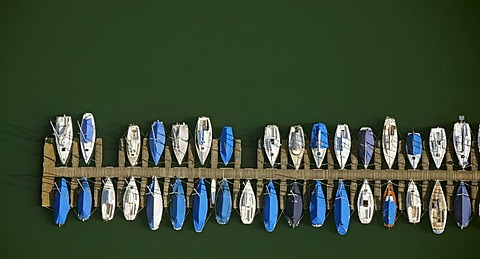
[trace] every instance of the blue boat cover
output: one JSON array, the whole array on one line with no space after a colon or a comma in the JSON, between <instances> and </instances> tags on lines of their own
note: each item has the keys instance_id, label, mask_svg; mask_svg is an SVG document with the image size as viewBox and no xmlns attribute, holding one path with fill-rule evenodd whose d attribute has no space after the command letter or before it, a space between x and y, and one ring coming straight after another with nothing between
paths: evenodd
<instances>
[{"instance_id":1,"label":"blue boat cover","mask_svg":"<svg viewBox=\"0 0 480 259\"><path fill-rule=\"evenodd\" d=\"M91 214L92 204L92 195L90 187L87 179L82 177L81 181L81 185L79 190L77 203L78 217L81 220L88 220Z\"/></svg>"},{"instance_id":2,"label":"blue boat cover","mask_svg":"<svg viewBox=\"0 0 480 259\"><path fill-rule=\"evenodd\" d=\"M147 189L146 206L146 211L148 224L150 228L150 229L154 229L157 227L154 224L154 198L152 194L156 187L157 186L154 185L158 183L158 179L157 181L155 177L153 181L153 178L152 181L149 185L149 188Z\"/></svg>"},{"instance_id":3,"label":"blue boat cover","mask_svg":"<svg viewBox=\"0 0 480 259\"><path fill-rule=\"evenodd\" d=\"M311 223L313 226L318 227L323 225L326 217L326 200L323 191L321 183L319 180L316 180L316 183L310 199L309 210L310 215Z\"/></svg>"},{"instance_id":4,"label":"blue boat cover","mask_svg":"<svg viewBox=\"0 0 480 259\"><path fill-rule=\"evenodd\" d=\"M384 225L388 227L393 227L394 224L396 219L396 215L397 207L395 199L392 195L388 194L388 187L389 188L393 189L390 182L388 186L387 185L387 190L384 191L387 192L387 194L383 202L383 206L382 211L383 215Z\"/></svg>"},{"instance_id":5,"label":"blue boat cover","mask_svg":"<svg viewBox=\"0 0 480 259\"><path fill-rule=\"evenodd\" d=\"M363 165L368 166L369 165L374 153L374 136L372 131L370 130L362 130L359 135L358 140L360 144L359 152L359 156Z\"/></svg>"},{"instance_id":6,"label":"blue boat cover","mask_svg":"<svg viewBox=\"0 0 480 259\"><path fill-rule=\"evenodd\" d=\"M181 181L178 177L173 185L172 191L169 211L173 228L176 230L180 230L182 227L185 219L186 209L186 200L184 191L183 186Z\"/></svg>"},{"instance_id":7,"label":"blue boat cover","mask_svg":"<svg viewBox=\"0 0 480 259\"><path fill-rule=\"evenodd\" d=\"M223 179L220 183L220 188L218 192L216 203L215 211L216 221L220 224L227 224L229 221L231 213L232 207L232 200L227 180Z\"/></svg>"},{"instance_id":8,"label":"blue boat cover","mask_svg":"<svg viewBox=\"0 0 480 259\"><path fill-rule=\"evenodd\" d=\"M336 192L334 207L334 216L337 232L341 235L345 235L348 231L350 219L350 210L349 201L346 190L344 184L342 180L340 180L339 185Z\"/></svg>"},{"instance_id":9,"label":"blue boat cover","mask_svg":"<svg viewBox=\"0 0 480 259\"><path fill-rule=\"evenodd\" d=\"M227 165L230 161L233 153L235 141L234 139L232 127L228 126L224 126L222 129L222 132L219 143L219 147L221 158L225 165Z\"/></svg>"},{"instance_id":10,"label":"blue boat cover","mask_svg":"<svg viewBox=\"0 0 480 259\"><path fill-rule=\"evenodd\" d=\"M462 181L461 181L455 197L454 204L454 213L457 224L460 228L462 228L467 227L470 221L472 212L471 202L469 194L464 182Z\"/></svg>"},{"instance_id":11,"label":"blue boat cover","mask_svg":"<svg viewBox=\"0 0 480 259\"><path fill-rule=\"evenodd\" d=\"M297 182L293 182L290 191L287 195L286 203L285 208L285 212L289 226L293 227L294 228L298 226L300 222L302 216L303 208L302 194L301 193Z\"/></svg>"},{"instance_id":12,"label":"blue boat cover","mask_svg":"<svg viewBox=\"0 0 480 259\"><path fill-rule=\"evenodd\" d=\"M61 178L60 182L56 185L54 195L54 201L53 205L54 217L55 224L56 224L60 226L65 224L70 208L69 192L66 180L63 178Z\"/></svg>"},{"instance_id":13,"label":"blue boat cover","mask_svg":"<svg viewBox=\"0 0 480 259\"><path fill-rule=\"evenodd\" d=\"M311 136L311 140L310 145L312 149L313 149L317 148L318 136L318 131L322 132L321 133L320 136L320 148L328 148L328 132L326 127L325 124L321 123L317 123L313 125Z\"/></svg>"},{"instance_id":14,"label":"blue boat cover","mask_svg":"<svg viewBox=\"0 0 480 259\"><path fill-rule=\"evenodd\" d=\"M157 120L157 121L153 122L150 133L149 134L149 144L151 155L153 159L155 165L157 165L163 153L165 146L166 137L165 130L163 123L163 122Z\"/></svg>"},{"instance_id":15,"label":"blue boat cover","mask_svg":"<svg viewBox=\"0 0 480 259\"><path fill-rule=\"evenodd\" d=\"M412 155L417 155L422 153L422 139L419 133L409 133L407 137L406 146L407 144L407 154Z\"/></svg>"},{"instance_id":16,"label":"blue boat cover","mask_svg":"<svg viewBox=\"0 0 480 259\"><path fill-rule=\"evenodd\" d=\"M272 180L270 180L267 186L266 191L264 194L263 201L263 212L264 224L267 231L268 232L273 232L276 226L276 225L278 218L278 200L276 190L274 184Z\"/></svg>"},{"instance_id":17,"label":"blue boat cover","mask_svg":"<svg viewBox=\"0 0 480 259\"><path fill-rule=\"evenodd\" d=\"M85 120L84 118L81 124L82 131L80 135L82 136L84 141L87 142L91 142L93 138L94 130L92 118L86 118Z\"/></svg>"},{"instance_id":18,"label":"blue boat cover","mask_svg":"<svg viewBox=\"0 0 480 259\"><path fill-rule=\"evenodd\" d=\"M193 218L194 228L196 232L202 232L206 222L208 212L208 208L209 204L208 199L207 189L203 178L200 179L196 187L193 202Z\"/></svg>"}]
</instances>

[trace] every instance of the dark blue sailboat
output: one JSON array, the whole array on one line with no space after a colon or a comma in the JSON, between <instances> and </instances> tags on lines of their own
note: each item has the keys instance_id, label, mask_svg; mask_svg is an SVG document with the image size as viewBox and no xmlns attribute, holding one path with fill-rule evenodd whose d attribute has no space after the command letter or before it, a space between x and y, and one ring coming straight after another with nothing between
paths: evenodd
<instances>
[{"instance_id":1,"label":"dark blue sailboat","mask_svg":"<svg viewBox=\"0 0 480 259\"><path fill-rule=\"evenodd\" d=\"M389 228L393 227L396 219L397 203L396 195L395 194L392 183L388 180L388 184L385 190L383 198L383 205L382 209L383 211L383 215L384 225Z\"/></svg>"},{"instance_id":2,"label":"dark blue sailboat","mask_svg":"<svg viewBox=\"0 0 480 259\"><path fill-rule=\"evenodd\" d=\"M173 185L171 196L170 205L169 211L173 228L176 230L180 230L182 227L185 219L186 209L186 200L184 191L183 186L181 181L178 177Z\"/></svg>"},{"instance_id":3,"label":"dark blue sailboat","mask_svg":"<svg viewBox=\"0 0 480 259\"><path fill-rule=\"evenodd\" d=\"M328 142L328 132L326 127L325 124L321 123L318 123L314 124L312 129L310 147L311 147L312 155L314 158L317 168L320 168L325 157L326 153L326 151L329 145Z\"/></svg>"},{"instance_id":4,"label":"dark blue sailboat","mask_svg":"<svg viewBox=\"0 0 480 259\"><path fill-rule=\"evenodd\" d=\"M359 156L362 163L365 169L367 169L370 163L374 153L374 145L375 147L373 131L368 127L362 127L359 132L358 141L360 145L359 148Z\"/></svg>"},{"instance_id":5,"label":"dark blue sailboat","mask_svg":"<svg viewBox=\"0 0 480 259\"><path fill-rule=\"evenodd\" d=\"M336 192L334 207L334 216L337 232L341 235L345 235L348 231L350 219L350 209L348 196L343 182L342 180L339 180L339 185Z\"/></svg>"},{"instance_id":6,"label":"dark blue sailboat","mask_svg":"<svg viewBox=\"0 0 480 259\"><path fill-rule=\"evenodd\" d=\"M88 220L91 214L92 204L92 195L90 187L87 178L83 178L80 180L81 184L78 195L77 206L78 214L78 218L83 221Z\"/></svg>"},{"instance_id":7,"label":"dark blue sailboat","mask_svg":"<svg viewBox=\"0 0 480 259\"><path fill-rule=\"evenodd\" d=\"M224 126L222 129L222 133L219 142L219 147L220 155L224 164L226 165L230 162L234 149L235 140L234 139L233 131L232 127L228 126Z\"/></svg>"},{"instance_id":8,"label":"dark blue sailboat","mask_svg":"<svg viewBox=\"0 0 480 259\"><path fill-rule=\"evenodd\" d=\"M273 232L276 226L276 225L278 218L278 200L276 190L274 184L272 180L270 180L266 188L263 199L263 212L264 224L267 231L268 232Z\"/></svg>"},{"instance_id":9,"label":"dark blue sailboat","mask_svg":"<svg viewBox=\"0 0 480 259\"><path fill-rule=\"evenodd\" d=\"M294 228L298 226L302 217L303 209L303 202L301 193L297 182L293 182L293 183L289 192L287 195L285 208L285 212L289 226L293 227Z\"/></svg>"},{"instance_id":10,"label":"dark blue sailboat","mask_svg":"<svg viewBox=\"0 0 480 259\"><path fill-rule=\"evenodd\" d=\"M54 217L55 224L59 226L64 225L66 221L70 207L69 192L66 180L62 177L60 181L58 184L55 184L54 193L54 201L53 205Z\"/></svg>"},{"instance_id":11,"label":"dark blue sailboat","mask_svg":"<svg viewBox=\"0 0 480 259\"><path fill-rule=\"evenodd\" d=\"M232 200L229 188L227 179L223 179L220 183L220 188L217 195L217 199L215 205L215 212L216 220L219 224L223 225L228 223L230 218L232 207Z\"/></svg>"},{"instance_id":12,"label":"dark blue sailboat","mask_svg":"<svg viewBox=\"0 0 480 259\"><path fill-rule=\"evenodd\" d=\"M195 192L193 200L193 218L194 228L196 232L202 232L206 222L209 204L208 200L208 196L206 186L203 178L200 178L198 183L195 189Z\"/></svg>"},{"instance_id":13,"label":"dark blue sailboat","mask_svg":"<svg viewBox=\"0 0 480 259\"><path fill-rule=\"evenodd\" d=\"M467 227L470 221L472 212L471 202L469 194L464 182L462 181L461 181L454 200L454 213L456 221L458 226L462 229L465 227Z\"/></svg>"},{"instance_id":14,"label":"dark blue sailboat","mask_svg":"<svg viewBox=\"0 0 480 259\"><path fill-rule=\"evenodd\" d=\"M157 165L163 153L165 147L166 135L164 126L163 122L157 120L157 121L153 122L150 133L149 134L149 142L150 152L155 165Z\"/></svg>"},{"instance_id":15,"label":"dark blue sailboat","mask_svg":"<svg viewBox=\"0 0 480 259\"><path fill-rule=\"evenodd\" d=\"M319 180L316 180L316 183L310 199L309 210L310 215L311 223L313 227L321 227L324 223L326 216L326 200L323 191L321 183Z\"/></svg>"}]
</instances>

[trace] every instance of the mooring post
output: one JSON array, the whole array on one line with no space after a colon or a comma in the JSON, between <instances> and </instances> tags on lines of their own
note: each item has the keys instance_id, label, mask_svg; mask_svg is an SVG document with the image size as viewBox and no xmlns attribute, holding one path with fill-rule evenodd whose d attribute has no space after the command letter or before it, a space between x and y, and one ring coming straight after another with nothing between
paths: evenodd
<instances>
[{"instance_id":1,"label":"mooring post","mask_svg":"<svg viewBox=\"0 0 480 259\"><path fill-rule=\"evenodd\" d=\"M405 181L401 180L398 183L398 196L397 198L400 212L405 210L405 205L403 201L404 197L405 185Z\"/></svg>"},{"instance_id":2,"label":"mooring post","mask_svg":"<svg viewBox=\"0 0 480 259\"><path fill-rule=\"evenodd\" d=\"M405 144L403 140L399 140L398 145L398 169L401 170L405 170L406 161L405 160Z\"/></svg>"},{"instance_id":3,"label":"mooring post","mask_svg":"<svg viewBox=\"0 0 480 259\"><path fill-rule=\"evenodd\" d=\"M256 195L257 201L257 209L259 209L263 208L263 179L257 179Z\"/></svg>"},{"instance_id":4,"label":"mooring post","mask_svg":"<svg viewBox=\"0 0 480 259\"><path fill-rule=\"evenodd\" d=\"M95 167L100 168L102 167L103 155L103 142L102 138L96 138L95 145L95 152L94 156L95 162Z\"/></svg>"},{"instance_id":5,"label":"mooring post","mask_svg":"<svg viewBox=\"0 0 480 259\"><path fill-rule=\"evenodd\" d=\"M189 144L187 149L188 163L188 168L194 168L195 164L195 156L196 158L195 145L194 140L189 140Z\"/></svg>"},{"instance_id":6,"label":"mooring post","mask_svg":"<svg viewBox=\"0 0 480 259\"><path fill-rule=\"evenodd\" d=\"M172 146L171 140L170 138L166 138L165 145L164 153L165 165L166 168L171 168L172 166Z\"/></svg>"},{"instance_id":7,"label":"mooring post","mask_svg":"<svg viewBox=\"0 0 480 259\"><path fill-rule=\"evenodd\" d=\"M449 180L447 180L446 191L446 195L447 201L448 211L453 211L453 196L452 198L454 188L453 181Z\"/></svg>"},{"instance_id":8,"label":"mooring post","mask_svg":"<svg viewBox=\"0 0 480 259\"><path fill-rule=\"evenodd\" d=\"M163 185L163 198L164 208L167 208L169 203L170 197L170 178L164 178Z\"/></svg>"},{"instance_id":9,"label":"mooring post","mask_svg":"<svg viewBox=\"0 0 480 259\"><path fill-rule=\"evenodd\" d=\"M423 180L425 181L422 181L421 189L422 201L422 206L424 211L428 210L429 206L428 188L428 180Z\"/></svg>"},{"instance_id":10,"label":"mooring post","mask_svg":"<svg viewBox=\"0 0 480 259\"><path fill-rule=\"evenodd\" d=\"M125 140L124 138L120 138L119 142L118 155L118 166L121 167L125 167Z\"/></svg>"},{"instance_id":11,"label":"mooring post","mask_svg":"<svg viewBox=\"0 0 480 259\"><path fill-rule=\"evenodd\" d=\"M281 164L280 168L283 169L287 169L288 161L288 152L287 141L285 140L281 140L281 150L280 154Z\"/></svg>"},{"instance_id":12,"label":"mooring post","mask_svg":"<svg viewBox=\"0 0 480 259\"><path fill-rule=\"evenodd\" d=\"M237 169L241 168L242 152L242 144L241 139L235 139L234 156L234 167Z\"/></svg>"},{"instance_id":13,"label":"mooring post","mask_svg":"<svg viewBox=\"0 0 480 259\"><path fill-rule=\"evenodd\" d=\"M233 208L236 209L238 208L238 204L240 193L241 185L241 181L240 179L237 179L233 180Z\"/></svg>"},{"instance_id":14,"label":"mooring post","mask_svg":"<svg viewBox=\"0 0 480 259\"><path fill-rule=\"evenodd\" d=\"M357 182L354 180L352 180L350 184L350 206L351 210L355 210L356 199L355 199L357 188Z\"/></svg>"},{"instance_id":15,"label":"mooring post","mask_svg":"<svg viewBox=\"0 0 480 259\"><path fill-rule=\"evenodd\" d=\"M375 206L375 210L380 210L382 206L381 207L382 201L381 185L381 181L379 180L375 180L374 187Z\"/></svg>"},{"instance_id":16,"label":"mooring post","mask_svg":"<svg viewBox=\"0 0 480 259\"><path fill-rule=\"evenodd\" d=\"M287 184L285 180L281 180L280 184L279 199L279 204L280 210L282 210L283 211L285 207L285 197L287 190Z\"/></svg>"},{"instance_id":17,"label":"mooring post","mask_svg":"<svg viewBox=\"0 0 480 259\"><path fill-rule=\"evenodd\" d=\"M141 166L144 167L148 167L149 159L148 141L148 138L143 138L142 146L141 157Z\"/></svg>"},{"instance_id":18,"label":"mooring post","mask_svg":"<svg viewBox=\"0 0 480 259\"><path fill-rule=\"evenodd\" d=\"M382 165L381 152L381 141L379 140L375 140L374 158L374 170L380 170Z\"/></svg>"},{"instance_id":19,"label":"mooring post","mask_svg":"<svg viewBox=\"0 0 480 259\"><path fill-rule=\"evenodd\" d=\"M264 158L262 146L262 139L260 139L258 140L257 149L257 168L260 169L264 168Z\"/></svg>"},{"instance_id":20,"label":"mooring post","mask_svg":"<svg viewBox=\"0 0 480 259\"><path fill-rule=\"evenodd\" d=\"M218 155L219 157L218 150L218 139L212 139L211 154L211 168L218 168Z\"/></svg>"}]
</instances>

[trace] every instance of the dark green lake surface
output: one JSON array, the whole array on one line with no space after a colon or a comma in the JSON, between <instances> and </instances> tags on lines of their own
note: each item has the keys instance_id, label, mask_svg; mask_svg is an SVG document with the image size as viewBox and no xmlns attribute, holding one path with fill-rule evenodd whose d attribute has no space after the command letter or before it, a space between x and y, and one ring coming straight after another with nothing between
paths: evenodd
<instances>
[{"instance_id":1,"label":"dark green lake surface","mask_svg":"<svg viewBox=\"0 0 480 259\"><path fill-rule=\"evenodd\" d=\"M320 229L311 228L307 214L298 229L291 230L282 216L274 233L266 233L259 213L251 226L243 226L236 212L227 226L219 226L212 216L202 234L194 233L191 212L182 231L173 231L166 214L158 231L149 231L144 210L133 223L125 221L119 210L110 224L102 222L100 212L96 211L88 222L80 222L72 209L65 227L54 226L52 211L40 207L43 138L52 134L48 120L60 114L70 114L77 121L86 110L96 115L98 133L104 140L104 165L116 165L118 140L125 132L129 123L139 123L145 134L154 119L163 120L169 128L172 123L186 121L192 130L198 115L210 115L217 138L223 125L232 125L236 137L243 140L243 167L255 167L256 145L266 124L278 124L285 137L290 125L299 124L309 133L314 122L323 121L332 133L337 123L348 123L354 137L361 126L370 126L379 135L385 115L395 116L403 139L412 128L426 136L431 126L445 126L449 135L458 114L465 114L475 133L480 119L478 100L480 93L480 5L477 1L256 1L0 1L0 163L0 196L3 201L0 216L0 253L3 258L90 257L146 257L173 258L211 257L324 258L345 257L428 258L480 258L480 220L476 215L467 229L460 230L450 215L445 233L439 236L432 234L426 213L419 225L409 225L405 215L400 215L394 228L386 230L378 212L370 225L361 225L355 212L347 236L338 236L331 214Z\"/></svg>"}]
</instances>

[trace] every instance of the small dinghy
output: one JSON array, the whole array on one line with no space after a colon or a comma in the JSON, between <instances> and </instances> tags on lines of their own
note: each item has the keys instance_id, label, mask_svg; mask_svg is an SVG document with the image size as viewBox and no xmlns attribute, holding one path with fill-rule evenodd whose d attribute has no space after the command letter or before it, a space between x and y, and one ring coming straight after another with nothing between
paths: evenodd
<instances>
[{"instance_id":1,"label":"small dinghy","mask_svg":"<svg viewBox=\"0 0 480 259\"><path fill-rule=\"evenodd\" d=\"M101 202L101 208L102 218L104 221L108 221L112 220L115 212L116 202L116 196L114 186L110 178L106 178L102 191Z\"/></svg>"},{"instance_id":2,"label":"small dinghy","mask_svg":"<svg viewBox=\"0 0 480 259\"><path fill-rule=\"evenodd\" d=\"M415 133L408 133L406 143L407 156L410 163L410 164L414 170L416 169L421 158L422 151L422 147L423 147L421 135L419 133L413 132Z\"/></svg>"},{"instance_id":3,"label":"small dinghy","mask_svg":"<svg viewBox=\"0 0 480 259\"><path fill-rule=\"evenodd\" d=\"M135 219L138 212L139 206L139 192L134 177L131 177L127 186L124 192L123 201L123 210L124 216L126 220L131 221Z\"/></svg>"},{"instance_id":4,"label":"small dinghy","mask_svg":"<svg viewBox=\"0 0 480 259\"><path fill-rule=\"evenodd\" d=\"M392 169L393 164L396 158L397 153L398 141L397 128L395 118L387 116L385 120L382 135L382 148L385 160L387 164L389 169Z\"/></svg>"},{"instance_id":5,"label":"small dinghy","mask_svg":"<svg viewBox=\"0 0 480 259\"><path fill-rule=\"evenodd\" d=\"M334 215L335 223L337 231L340 235L345 235L348 231L350 220L350 209L348 196L343 182L342 180L339 180L339 185L336 192L334 207Z\"/></svg>"},{"instance_id":6,"label":"small dinghy","mask_svg":"<svg viewBox=\"0 0 480 259\"><path fill-rule=\"evenodd\" d=\"M243 224L251 224L253 221L255 215L256 209L256 198L253 189L249 180L248 179L243 190L240 198L239 205L240 217Z\"/></svg>"},{"instance_id":7,"label":"small dinghy","mask_svg":"<svg viewBox=\"0 0 480 259\"><path fill-rule=\"evenodd\" d=\"M340 169L344 169L347 161L350 155L351 143L351 138L349 129L348 125L344 124L338 124L337 127L334 140L334 144L335 154L340 167Z\"/></svg>"},{"instance_id":8,"label":"small dinghy","mask_svg":"<svg viewBox=\"0 0 480 259\"><path fill-rule=\"evenodd\" d=\"M276 226L278 219L278 212L279 206L277 194L274 184L272 180L271 179L266 187L266 190L263 197L263 217L265 228L267 232L273 232Z\"/></svg>"},{"instance_id":9,"label":"small dinghy","mask_svg":"<svg viewBox=\"0 0 480 259\"><path fill-rule=\"evenodd\" d=\"M373 131L368 127L362 127L360 130L358 138L359 146L359 155L361 162L363 165L365 169L367 169L369 165L374 154L374 150L375 144Z\"/></svg>"},{"instance_id":10,"label":"small dinghy","mask_svg":"<svg viewBox=\"0 0 480 259\"><path fill-rule=\"evenodd\" d=\"M464 182L465 181L461 181L454 200L454 213L457 224L461 229L467 227L470 221L472 212L471 202L469 194Z\"/></svg>"},{"instance_id":11,"label":"small dinghy","mask_svg":"<svg viewBox=\"0 0 480 259\"><path fill-rule=\"evenodd\" d=\"M420 222L422 211L422 206L420 193L414 181L412 180L411 180L408 185L406 197L406 206L407 216L410 223L415 224Z\"/></svg>"},{"instance_id":12,"label":"small dinghy","mask_svg":"<svg viewBox=\"0 0 480 259\"><path fill-rule=\"evenodd\" d=\"M303 209L303 202L301 193L297 182L293 182L290 190L288 194L287 195L285 207L285 212L287 219L288 224L293 228L297 227L299 224L302 217Z\"/></svg>"},{"instance_id":13,"label":"small dinghy","mask_svg":"<svg viewBox=\"0 0 480 259\"><path fill-rule=\"evenodd\" d=\"M137 165L139 156L140 153L142 140L141 139L141 134L139 126L132 124L130 124L128 128L127 134L126 137L126 151L128 160L131 166L133 166Z\"/></svg>"},{"instance_id":14,"label":"small dinghy","mask_svg":"<svg viewBox=\"0 0 480 259\"><path fill-rule=\"evenodd\" d=\"M85 113L82 117L81 125L79 126L80 130L80 145L83 158L87 166L89 163L95 147L96 135L96 127L94 118L93 114L89 113Z\"/></svg>"},{"instance_id":15,"label":"small dinghy","mask_svg":"<svg viewBox=\"0 0 480 259\"><path fill-rule=\"evenodd\" d=\"M271 167L274 167L280 150L281 145L280 134L278 127L275 125L268 125L265 127L264 136L264 147L265 153L268 158Z\"/></svg>"},{"instance_id":16,"label":"small dinghy","mask_svg":"<svg viewBox=\"0 0 480 259\"><path fill-rule=\"evenodd\" d=\"M232 200L228 183L227 179L222 179L218 193L216 202L215 207L215 212L216 220L219 224L223 225L228 223L230 218L232 207Z\"/></svg>"},{"instance_id":17,"label":"small dinghy","mask_svg":"<svg viewBox=\"0 0 480 259\"><path fill-rule=\"evenodd\" d=\"M434 161L436 167L438 170L441 166L441 165L446 153L447 143L447 139L445 131L445 129L440 127L436 127L438 128L432 128L430 132L429 143L430 150L432 158Z\"/></svg>"},{"instance_id":18,"label":"small dinghy","mask_svg":"<svg viewBox=\"0 0 480 259\"><path fill-rule=\"evenodd\" d=\"M159 163L161 157L164 151L166 142L166 135L164 126L163 122L157 120L157 121L153 122L151 126L151 130L149 134L149 146L151 155L155 166Z\"/></svg>"},{"instance_id":19,"label":"small dinghy","mask_svg":"<svg viewBox=\"0 0 480 259\"><path fill-rule=\"evenodd\" d=\"M389 228L393 227L396 219L397 203L396 195L395 194L391 180L390 182L389 180L383 196L383 215L384 225Z\"/></svg>"},{"instance_id":20,"label":"small dinghy","mask_svg":"<svg viewBox=\"0 0 480 259\"><path fill-rule=\"evenodd\" d=\"M313 127L311 135L311 140L310 144L312 155L315 161L316 167L319 168L321 167L327 151L329 145L328 140L328 132L326 126L322 123L317 123L313 125Z\"/></svg>"},{"instance_id":21,"label":"small dinghy","mask_svg":"<svg viewBox=\"0 0 480 259\"><path fill-rule=\"evenodd\" d=\"M188 127L189 126L184 123L178 123L174 125L173 124L171 133L172 137L172 146L175 157L176 158L179 165L183 162L185 155L187 152L188 145L189 141L189 131Z\"/></svg>"},{"instance_id":22,"label":"small dinghy","mask_svg":"<svg viewBox=\"0 0 480 259\"><path fill-rule=\"evenodd\" d=\"M63 178L61 178L60 182L55 184L54 191L55 189L54 196L54 201L53 206L54 218L55 224L59 226L59 227L65 224L70 208L70 197L68 188L66 180Z\"/></svg>"},{"instance_id":23,"label":"small dinghy","mask_svg":"<svg viewBox=\"0 0 480 259\"><path fill-rule=\"evenodd\" d=\"M210 193L211 197L211 204L214 205L215 205L216 197L216 181L213 177L211 180L211 189Z\"/></svg>"},{"instance_id":24,"label":"small dinghy","mask_svg":"<svg viewBox=\"0 0 480 259\"><path fill-rule=\"evenodd\" d=\"M324 223L326 216L326 200L323 191L321 182L318 180L316 180L315 186L313 191L312 192L309 207L309 212L310 216L311 224L314 227L321 227Z\"/></svg>"},{"instance_id":25,"label":"small dinghy","mask_svg":"<svg viewBox=\"0 0 480 259\"><path fill-rule=\"evenodd\" d=\"M300 125L295 125L290 128L289 139L288 143L290 156L292 160L294 166L297 171L301 165L303 160L303 156L305 148L305 138L304 134L303 129Z\"/></svg>"},{"instance_id":26,"label":"small dinghy","mask_svg":"<svg viewBox=\"0 0 480 259\"><path fill-rule=\"evenodd\" d=\"M219 150L221 158L225 166L229 163L233 154L235 142L233 131L232 127L228 126L224 126L222 129L222 135L220 136L219 145Z\"/></svg>"},{"instance_id":27,"label":"small dinghy","mask_svg":"<svg viewBox=\"0 0 480 259\"><path fill-rule=\"evenodd\" d=\"M196 128L195 141L197 154L201 164L203 166L210 152L212 141L212 128L210 118L204 116L198 118Z\"/></svg>"},{"instance_id":28,"label":"small dinghy","mask_svg":"<svg viewBox=\"0 0 480 259\"><path fill-rule=\"evenodd\" d=\"M53 129L56 143L57 152L59 156L61 164L65 165L69 157L73 141L73 130L72 121L70 116L63 115L56 118L55 126L51 124Z\"/></svg>"},{"instance_id":29,"label":"small dinghy","mask_svg":"<svg viewBox=\"0 0 480 259\"><path fill-rule=\"evenodd\" d=\"M170 202L169 213L171 218L171 222L174 230L180 230L182 227L185 220L186 214L186 199L184 189L181 181L178 177L174 183L172 188L172 192L170 196Z\"/></svg>"},{"instance_id":30,"label":"small dinghy","mask_svg":"<svg viewBox=\"0 0 480 259\"><path fill-rule=\"evenodd\" d=\"M91 191L90 186L87 179L83 177L80 181L80 187L77 199L77 204L78 216L79 220L84 221L89 219L92 212L92 195Z\"/></svg>"},{"instance_id":31,"label":"small dinghy","mask_svg":"<svg viewBox=\"0 0 480 259\"><path fill-rule=\"evenodd\" d=\"M208 199L207 189L203 178L200 178L195 189L193 200L193 218L194 228L197 233L202 232L206 222L208 211L209 204Z\"/></svg>"},{"instance_id":32,"label":"small dinghy","mask_svg":"<svg viewBox=\"0 0 480 259\"><path fill-rule=\"evenodd\" d=\"M431 196L429 204L429 216L432 229L435 234L442 234L445 228L448 215L447 212L447 205L443 190L441 185L439 181L437 180L434 186Z\"/></svg>"},{"instance_id":33,"label":"small dinghy","mask_svg":"<svg viewBox=\"0 0 480 259\"><path fill-rule=\"evenodd\" d=\"M454 124L453 133L453 137L454 147L458 160L458 165L464 169L469 164L468 160L469 160L470 151L472 143L472 139L471 132L469 124L464 121L464 116L459 116L460 121Z\"/></svg>"},{"instance_id":34,"label":"small dinghy","mask_svg":"<svg viewBox=\"0 0 480 259\"><path fill-rule=\"evenodd\" d=\"M147 187L146 207L146 211L148 224L151 230L157 230L161 222L162 217L163 213L163 199L162 194L158 180L156 176L152 176L152 181Z\"/></svg>"},{"instance_id":35,"label":"small dinghy","mask_svg":"<svg viewBox=\"0 0 480 259\"><path fill-rule=\"evenodd\" d=\"M374 198L373 193L367 180L364 180L364 181L358 195L357 206L358 215L359 219L362 224L369 224L372 220L375 209L374 206Z\"/></svg>"}]
</instances>

